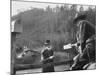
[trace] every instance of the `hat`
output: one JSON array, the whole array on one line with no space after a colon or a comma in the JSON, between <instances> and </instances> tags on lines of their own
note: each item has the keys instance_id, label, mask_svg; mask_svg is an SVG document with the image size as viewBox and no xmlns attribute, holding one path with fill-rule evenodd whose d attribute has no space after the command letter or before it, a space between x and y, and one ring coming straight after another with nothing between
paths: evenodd
<instances>
[{"instance_id":1,"label":"hat","mask_svg":"<svg viewBox=\"0 0 100 75\"><path fill-rule=\"evenodd\" d=\"M85 20L87 16L84 14L80 15L75 16L75 18L73 22L74 23L75 23L80 20Z\"/></svg>"},{"instance_id":2,"label":"hat","mask_svg":"<svg viewBox=\"0 0 100 75\"><path fill-rule=\"evenodd\" d=\"M47 41L43 44L47 45L50 44L50 40L46 40Z\"/></svg>"}]
</instances>

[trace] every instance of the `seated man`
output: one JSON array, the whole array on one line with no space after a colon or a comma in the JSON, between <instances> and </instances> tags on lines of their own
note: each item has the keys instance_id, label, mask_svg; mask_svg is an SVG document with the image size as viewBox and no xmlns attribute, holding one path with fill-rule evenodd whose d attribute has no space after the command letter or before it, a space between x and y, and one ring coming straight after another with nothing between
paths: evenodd
<instances>
[{"instance_id":1,"label":"seated man","mask_svg":"<svg viewBox=\"0 0 100 75\"><path fill-rule=\"evenodd\" d=\"M95 26L89 22L84 19L86 19L86 15L82 15L80 16L79 16L76 18L74 24L76 21L76 23L79 28L78 33L79 31L79 36L78 41L80 42L80 46L81 48L80 49L81 53L79 53L75 60L73 66L72 64L71 70L82 70L84 66L85 65L89 63L89 62L93 62L94 61L95 63L95 40L96 42L95 35Z\"/></svg>"}]
</instances>

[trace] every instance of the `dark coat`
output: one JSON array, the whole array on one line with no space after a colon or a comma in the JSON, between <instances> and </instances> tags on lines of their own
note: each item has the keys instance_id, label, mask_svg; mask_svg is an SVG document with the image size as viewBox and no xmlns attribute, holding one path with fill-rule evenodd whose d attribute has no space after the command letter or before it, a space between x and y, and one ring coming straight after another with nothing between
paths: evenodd
<instances>
[{"instance_id":1,"label":"dark coat","mask_svg":"<svg viewBox=\"0 0 100 75\"><path fill-rule=\"evenodd\" d=\"M54 64L53 60L55 59L51 58L53 59L47 59L51 56L53 56L53 50L52 49L50 50L46 49L42 52L43 58L43 62L42 66L43 68L43 72L54 72Z\"/></svg>"}]
</instances>

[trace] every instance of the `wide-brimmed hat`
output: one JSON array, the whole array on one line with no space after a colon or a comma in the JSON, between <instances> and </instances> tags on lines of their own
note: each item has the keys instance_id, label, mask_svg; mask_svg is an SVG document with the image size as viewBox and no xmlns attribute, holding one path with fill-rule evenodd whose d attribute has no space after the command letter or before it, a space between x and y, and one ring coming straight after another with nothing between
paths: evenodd
<instances>
[{"instance_id":1,"label":"wide-brimmed hat","mask_svg":"<svg viewBox=\"0 0 100 75\"><path fill-rule=\"evenodd\" d=\"M88 15L83 14L81 15L79 15L75 16L75 18L73 22L74 23L76 23L81 20L85 20L87 16Z\"/></svg>"}]
</instances>

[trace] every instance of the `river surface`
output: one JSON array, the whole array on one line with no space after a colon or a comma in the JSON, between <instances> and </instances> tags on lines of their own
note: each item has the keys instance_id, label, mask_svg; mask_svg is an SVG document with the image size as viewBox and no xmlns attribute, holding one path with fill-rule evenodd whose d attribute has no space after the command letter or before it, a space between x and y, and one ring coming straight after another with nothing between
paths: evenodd
<instances>
[{"instance_id":1,"label":"river surface","mask_svg":"<svg viewBox=\"0 0 100 75\"><path fill-rule=\"evenodd\" d=\"M36 73L41 73L42 72L42 68L38 68L34 69L22 70L16 72L16 75L28 75ZM54 66L55 70L55 72L63 72L64 70L68 70L70 66L68 65L57 65L59 66Z\"/></svg>"}]
</instances>

